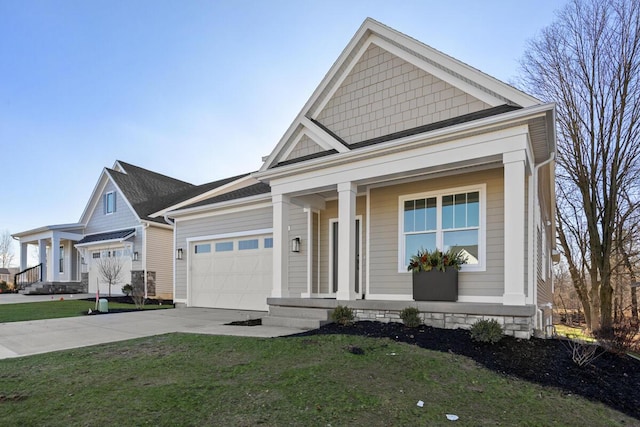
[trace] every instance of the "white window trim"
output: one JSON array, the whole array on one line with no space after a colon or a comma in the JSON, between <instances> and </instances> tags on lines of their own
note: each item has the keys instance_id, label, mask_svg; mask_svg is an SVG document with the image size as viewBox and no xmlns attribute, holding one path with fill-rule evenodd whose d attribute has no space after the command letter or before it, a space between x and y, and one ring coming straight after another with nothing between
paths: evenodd
<instances>
[{"instance_id":1,"label":"white window trim","mask_svg":"<svg viewBox=\"0 0 640 427\"><path fill-rule=\"evenodd\" d=\"M106 215L111 215L116 212L115 205L115 191L110 191L106 193L105 194L104 201L105 205L105 209L104 210ZM109 211L109 207L108 203L109 195L113 195L113 209L110 213Z\"/></svg>"},{"instance_id":2,"label":"white window trim","mask_svg":"<svg viewBox=\"0 0 640 427\"><path fill-rule=\"evenodd\" d=\"M433 197L437 197L437 218L436 247L443 248L442 235L442 196L479 191L479 233L478 240L479 264L475 265L462 265L460 272L481 272L486 271L486 213L487 209L486 202L486 183L476 185L450 188L429 192L418 193L403 195L399 196L398 203L398 273L410 273L407 268L404 262L405 258L404 225L404 202L408 200L412 200Z\"/></svg>"}]
</instances>

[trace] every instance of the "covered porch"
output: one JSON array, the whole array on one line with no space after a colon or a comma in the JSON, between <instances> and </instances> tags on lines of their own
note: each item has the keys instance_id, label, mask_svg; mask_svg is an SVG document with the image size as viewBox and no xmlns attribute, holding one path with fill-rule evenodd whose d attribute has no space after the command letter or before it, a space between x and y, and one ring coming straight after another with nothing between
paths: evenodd
<instances>
[{"instance_id":1,"label":"covered porch","mask_svg":"<svg viewBox=\"0 0 640 427\"><path fill-rule=\"evenodd\" d=\"M81 257L74 245L83 238L83 224L63 224L46 226L12 235L19 241L20 249L20 272L15 277L15 284L22 292L35 293L82 292L80 273Z\"/></svg>"}]
</instances>

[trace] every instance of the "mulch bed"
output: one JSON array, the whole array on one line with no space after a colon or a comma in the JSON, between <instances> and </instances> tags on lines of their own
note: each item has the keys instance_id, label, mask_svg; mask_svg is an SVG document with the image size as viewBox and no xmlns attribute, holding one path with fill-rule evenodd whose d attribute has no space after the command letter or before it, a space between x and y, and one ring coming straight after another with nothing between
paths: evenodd
<instances>
[{"instance_id":1,"label":"mulch bed","mask_svg":"<svg viewBox=\"0 0 640 427\"><path fill-rule=\"evenodd\" d=\"M408 328L399 323L385 323L366 321L360 321L348 326L343 326L332 323L315 330L308 331L294 336L306 336L328 334L356 335L379 338L385 337L397 341L416 345L422 348L466 356L493 371L547 386L559 388L568 393L582 396L595 401L599 401L634 418L640 419L640 361L628 356L606 352L586 366L580 367L573 362L565 343L559 339L536 339L524 340L507 337L495 344L478 343L472 340L468 331L459 329L449 330L423 326L416 328Z\"/></svg>"},{"instance_id":2,"label":"mulch bed","mask_svg":"<svg viewBox=\"0 0 640 427\"><path fill-rule=\"evenodd\" d=\"M130 308L113 308L109 307L109 311L105 313L96 310L92 310L86 313L88 315L97 315L115 313L122 313L129 312L138 311L132 299L132 297L128 296L99 296L99 299L106 299L110 302L128 304L130 305ZM145 305L173 305L173 300L167 300L145 299ZM95 298L87 298L83 300L95 302Z\"/></svg>"}]
</instances>

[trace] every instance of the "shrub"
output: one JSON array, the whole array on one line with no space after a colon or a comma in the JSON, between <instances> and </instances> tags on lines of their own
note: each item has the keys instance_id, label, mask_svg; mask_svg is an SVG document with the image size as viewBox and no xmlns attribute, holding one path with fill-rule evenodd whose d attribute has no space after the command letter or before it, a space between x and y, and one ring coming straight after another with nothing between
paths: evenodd
<instances>
[{"instance_id":1,"label":"shrub","mask_svg":"<svg viewBox=\"0 0 640 427\"><path fill-rule=\"evenodd\" d=\"M588 365L604 353L604 350L598 345L596 343L575 337L569 337L565 338L561 338L561 341L570 354L573 362L580 367Z\"/></svg>"},{"instance_id":2,"label":"shrub","mask_svg":"<svg viewBox=\"0 0 640 427\"><path fill-rule=\"evenodd\" d=\"M422 323L418 313L420 313L418 309L414 307L407 307L400 312L400 316L405 326L412 328L418 327Z\"/></svg>"},{"instance_id":3,"label":"shrub","mask_svg":"<svg viewBox=\"0 0 640 427\"><path fill-rule=\"evenodd\" d=\"M491 343L495 343L499 341L503 336L503 332L502 328L498 322L494 318L489 320L479 320L474 323L471 328L471 337L474 341Z\"/></svg>"},{"instance_id":4,"label":"shrub","mask_svg":"<svg viewBox=\"0 0 640 427\"><path fill-rule=\"evenodd\" d=\"M344 326L344 325L348 325L352 323L354 318L353 310L345 306L339 305L332 311L331 318L334 322Z\"/></svg>"},{"instance_id":5,"label":"shrub","mask_svg":"<svg viewBox=\"0 0 640 427\"><path fill-rule=\"evenodd\" d=\"M125 284L121 289L123 293L127 296L129 296L132 294L133 290L132 286L129 284Z\"/></svg>"},{"instance_id":6,"label":"shrub","mask_svg":"<svg viewBox=\"0 0 640 427\"><path fill-rule=\"evenodd\" d=\"M0 281L0 292L7 292L11 290L11 289L9 286L6 281Z\"/></svg>"}]
</instances>

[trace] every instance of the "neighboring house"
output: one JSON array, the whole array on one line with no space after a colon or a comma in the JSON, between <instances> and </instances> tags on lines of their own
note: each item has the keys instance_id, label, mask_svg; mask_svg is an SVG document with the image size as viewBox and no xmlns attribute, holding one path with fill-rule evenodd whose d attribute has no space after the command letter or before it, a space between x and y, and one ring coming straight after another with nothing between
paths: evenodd
<instances>
[{"instance_id":1,"label":"neighboring house","mask_svg":"<svg viewBox=\"0 0 640 427\"><path fill-rule=\"evenodd\" d=\"M512 336L529 337L535 328L542 331L551 323L552 282L551 267L555 241L554 206L555 105L544 103L461 62L373 20L367 18L258 171L242 182L248 186L221 194L187 200L151 215L175 220L174 301L189 306L270 310L263 324L290 324L290 317L312 317L342 303L355 309L359 319L397 319L400 310L411 305L420 309L427 324L444 327L467 327L479 318L496 318ZM459 273L459 299L455 303L413 302L408 259L419 248L463 247L471 260ZM300 319L299 326L318 324Z\"/></svg>"},{"instance_id":2,"label":"neighboring house","mask_svg":"<svg viewBox=\"0 0 640 427\"><path fill-rule=\"evenodd\" d=\"M12 283L13 281L13 277L10 270L7 268L0 268L0 282Z\"/></svg>"},{"instance_id":3,"label":"neighboring house","mask_svg":"<svg viewBox=\"0 0 640 427\"><path fill-rule=\"evenodd\" d=\"M24 283L32 283L30 290L39 292L75 290L106 295L119 295L124 284L143 286L147 296L152 298L173 299L173 246L172 242L173 224L162 216L151 218L149 214L161 210L164 206L177 204L184 199L188 199L241 178L237 177L197 186L117 160L112 168L103 170L78 223L46 226L13 235L20 240L22 273L17 277ZM119 264L122 270L117 281L110 287L100 269L100 265ZM27 245L37 245L39 249L40 264L32 269L26 269Z\"/></svg>"}]
</instances>

